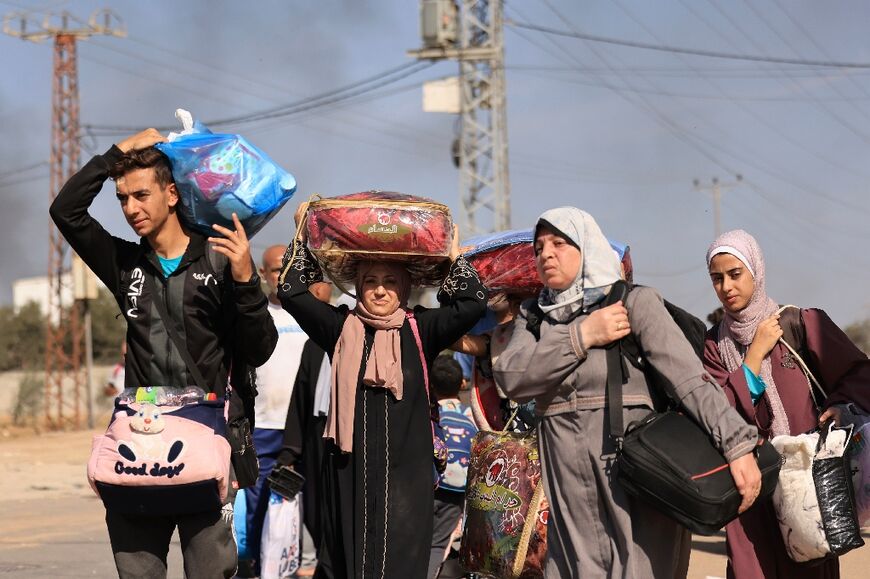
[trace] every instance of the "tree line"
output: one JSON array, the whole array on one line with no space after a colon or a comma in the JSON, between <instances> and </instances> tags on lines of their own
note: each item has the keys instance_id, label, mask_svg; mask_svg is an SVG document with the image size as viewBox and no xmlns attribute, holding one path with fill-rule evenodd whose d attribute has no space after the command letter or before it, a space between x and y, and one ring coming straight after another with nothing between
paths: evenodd
<instances>
[{"instance_id":1,"label":"tree line","mask_svg":"<svg viewBox=\"0 0 870 579\"><path fill-rule=\"evenodd\" d=\"M0 306L0 326L3 330L0 334L0 371L19 370L39 370L44 368L46 340L46 319L35 302L30 302L15 312L13 306ZM93 355L95 364L112 364L119 360L120 348L126 329L126 325L118 310L118 306L109 293L104 290L99 293L98 299L91 301L90 308L92 319ZM64 350L71 351L71 340L68 335Z\"/></svg>"}]
</instances>

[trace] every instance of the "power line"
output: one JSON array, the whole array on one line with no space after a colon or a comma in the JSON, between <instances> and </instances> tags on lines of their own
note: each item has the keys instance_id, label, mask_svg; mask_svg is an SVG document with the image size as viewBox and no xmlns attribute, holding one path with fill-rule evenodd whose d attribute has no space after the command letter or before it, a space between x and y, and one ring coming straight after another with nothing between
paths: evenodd
<instances>
[{"instance_id":1,"label":"power line","mask_svg":"<svg viewBox=\"0 0 870 579\"><path fill-rule=\"evenodd\" d=\"M434 62L410 62L366 78L335 89L280 106L249 114L204 122L212 127L244 124L293 115L360 96L408 77L434 65ZM88 124L83 127L100 136L127 134L138 131L141 127L110 125ZM177 126L156 127L161 131L177 130Z\"/></svg>"},{"instance_id":2,"label":"power line","mask_svg":"<svg viewBox=\"0 0 870 579\"><path fill-rule=\"evenodd\" d=\"M824 198L838 204L863 213L867 209L817 190L809 188L794 180L780 173L756 163L753 159L748 159L726 149L721 144L697 134L692 134L659 110L640 95L635 95L631 98L622 90L617 87L606 85L627 101L652 113L658 121L666 127L675 137L730 174L737 173L714 154L711 150L716 150L729 156L747 165L815 196ZM572 23L546 0L540 1L557 15L563 23L573 29ZM606 67L613 67L610 63L594 49L590 48ZM565 52L576 62L576 58L560 46L551 40L552 43ZM617 73L625 83L630 84L625 77Z\"/></svg>"},{"instance_id":3,"label":"power line","mask_svg":"<svg viewBox=\"0 0 870 579\"><path fill-rule=\"evenodd\" d=\"M843 102L860 101L870 101L870 94L866 97L846 97L823 99L815 99L808 97L796 97L741 95L704 94L682 93L657 89L646 89L631 87L619 87L623 90L631 92L676 98L733 102L738 101L771 102L816 102L823 100ZM521 68L507 67L522 74L564 82L586 86L605 86L597 82L586 81L576 78L565 78L557 75L547 74L548 69L538 70L532 67Z\"/></svg>"},{"instance_id":4,"label":"power line","mask_svg":"<svg viewBox=\"0 0 870 579\"><path fill-rule=\"evenodd\" d=\"M284 95L299 96L294 89L250 76L239 75L238 71L229 72L209 63L192 59L188 56L142 39L129 38L147 47L151 51L157 50L173 57L173 63L183 60L192 63L194 70L176 65L165 66L163 62L153 59L145 59L145 62L153 64L163 70L168 69L176 72L186 78L198 78L207 83L211 83L223 87L216 93L225 94L228 88L234 93L247 94L275 105L283 102L270 95L266 95L262 89L277 91ZM350 124L364 129L368 135L375 132L396 139L413 140L417 145L426 134L417 129L411 129L396 122L396 119L381 118L367 111L365 115L355 114L347 115L341 121L341 128L346 129ZM357 98L350 101L343 101L340 106L333 106L325 113L330 115L332 110L343 108L348 104L355 105L377 99L383 98L418 87L418 85L403 87L396 91L387 91L376 93L373 98ZM215 99L212 90L205 94L193 90L185 86L160 78L159 82L176 86L181 89L211 100L218 100L231 106L238 106L235 102L228 103L225 99ZM138 54L97 43L92 44L135 59L139 64L142 59ZM142 73L91 58L101 64L141 78ZM399 152L407 152L406 148L392 147L366 139L367 144L386 147ZM204 67L222 74L201 75L197 72ZM429 132L428 138L434 143L440 144L444 139ZM248 135L270 129L260 129L248 130ZM361 140L351 134L346 137L353 140ZM251 89L259 86L261 90L256 93ZM303 120L316 115L308 113ZM96 133L90 132L87 136L96 137ZM276 122L273 127L287 124ZM234 81L228 81L223 77L232 77ZM103 133L107 136L114 136L115 133ZM335 130L326 131L337 135ZM366 121L367 127L360 121ZM327 130L310 127L316 130ZM387 126L394 127L391 131Z\"/></svg>"},{"instance_id":5,"label":"power line","mask_svg":"<svg viewBox=\"0 0 870 579\"><path fill-rule=\"evenodd\" d=\"M815 39L806 28L785 9L780 2L780 0L774 0L774 3L777 7L797 29L801 31L804 35L816 48L822 54L826 57L830 57L827 52ZM850 77L846 77L851 81L853 85L859 89L862 93L866 95L870 94L862 85Z\"/></svg>"},{"instance_id":6,"label":"power line","mask_svg":"<svg viewBox=\"0 0 870 579\"><path fill-rule=\"evenodd\" d=\"M797 56L803 56L800 50L791 43L787 37L779 32L769 21L763 12L749 2L744 1L744 3L751 12L784 44ZM840 96L844 97L845 95L841 88L834 83L827 79L822 79L830 88ZM854 110L866 119L869 119L867 112L862 109L855 104L850 102ZM796 81L792 81L797 85L800 86ZM823 50L820 51L827 56ZM821 48L816 44L816 48ZM818 103L822 100L818 98ZM868 96L866 92L864 96Z\"/></svg>"},{"instance_id":7,"label":"power line","mask_svg":"<svg viewBox=\"0 0 870 579\"><path fill-rule=\"evenodd\" d=\"M834 67L805 67L798 69L791 69L779 67L698 67L688 70L684 67L674 66L643 66L634 65L622 67L614 67L614 71L647 76L658 76L670 78L684 78L697 76L697 69L710 76L718 76L729 79L766 79L783 77L794 78L804 77L809 78L852 78L852 75L863 75L870 74L869 70L857 69L847 71ZM554 72L567 72L589 74L597 73L610 75L611 71L603 67L581 67L557 66L542 64L527 63L506 66L506 70L528 70ZM824 72L836 72L836 75L825 75Z\"/></svg>"},{"instance_id":8,"label":"power line","mask_svg":"<svg viewBox=\"0 0 870 579\"><path fill-rule=\"evenodd\" d=\"M866 142L870 142L870 137L858 130L855 124L843 118L824 103L813 97L814 96L793 79L788 79L797 90L808 95L818 107L829 115L848 131L852 133L859 138ZM711 0L706 1L751 44L755 46L756 50L760 50L761 46L746 32L740 22L731 16L728 12Z\"/></svg>"},{"instance_id":9,"label":"power line","mask_svg":"<svg viewBox=\"0 0 870 579\"><path fill-rule=\"evenodd\" d=\"M5 189L16 185L20 185L29 182L48 179L49 177L48 173L41 173L36 175L14 179L10 181L4 181L0 182L0 189Z\"/></svg>"},{"instance_id":10,"label":"power line","mask_svg":"<svg viewBox=\"0 0 870 579\"><path fill-rule=\"evenodd\" d=\"M19 174L27 172L44 166L48 166L49 162L47 160L43 160L26 166L0 171L0 181L5 177L15 174Z\"/></svg>"},{"instance_id":11,"label":"power line","mask_svg":"<svg viewBox=\"0 0 870 579\"><path fill-rule=\"evenodd\" d=\"M870 69L870 63L814 60L762 56L756 55L730 53L647 43L625 40L571 31L562 30L535 24L508 19L504 22L510 26L559 36L575 38L589 41L634 48L715 58L756 62L763 62L807 66L820 66L838 68L847 68Z\"/></svg>"},{"instance_id":12,"label":"power line","mask_svg":"<svg viewBox=\"0 0 870 579\"><path fill-rule=\"evenodd\" d=\"M696 71L699 76L724 95L728 97L731 102L759 123L793 146L821 160L838 169L849 172L861 178L866 177L851 167L845 166L835 160L815 151L806 145L803 141L793 138L781 130L764 116L758 113L737 98L733 98L727 87L713 79L708 78L706 74L697 70L683 55L678 56L685 62L689 68ZM636 16L618 0L614 1L623 12L657 41L661 42L656 33ZM818 99L808 94L795 80L788 78L796 86L800 92L804 92L814 104L820 104ZM761 48L741 29L741 33L757 48Z\"/></svg>"}]
</instances>

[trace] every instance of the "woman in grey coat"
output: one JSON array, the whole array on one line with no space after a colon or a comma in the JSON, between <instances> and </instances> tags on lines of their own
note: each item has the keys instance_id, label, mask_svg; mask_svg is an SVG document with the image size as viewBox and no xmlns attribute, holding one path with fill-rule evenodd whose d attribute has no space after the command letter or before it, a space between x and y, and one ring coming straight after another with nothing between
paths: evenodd
<instances>
[{"instance_id":1,"label":"woman in grey coat","mask_svg":"<svg viewBox=\"0 0 870 579\"><path fill-rule=\"evenodd\" d=\"M541 420L539 438L545 488L551 507L548 532L547 578L608 578L637 579L686 577L690 545L689 531L668 517L626 495L616 478L615 448L610 438L605 408L606 358L603 346L633 333L648 362L674 386L667 394L708 431L727 460L743 500L741 512L750 506L760 491L760 474L752 452L759 434L732 409L720 387L709 377L655 290L637 286L623 303L587 311L603 299L620 276L620 263L592 216L578 209L565 207L543 212L536 226L535 251L538 273L545 287L537 301L544 314L538 339L527 321L531 301L524 304L516 321L512 340L493 368L496 377L510 398L522 402L535 399ZM624 425L641 418L654 409L652 393L641 371L628 364L629 378L623 389Z\"/></svg>"}]
</instances>

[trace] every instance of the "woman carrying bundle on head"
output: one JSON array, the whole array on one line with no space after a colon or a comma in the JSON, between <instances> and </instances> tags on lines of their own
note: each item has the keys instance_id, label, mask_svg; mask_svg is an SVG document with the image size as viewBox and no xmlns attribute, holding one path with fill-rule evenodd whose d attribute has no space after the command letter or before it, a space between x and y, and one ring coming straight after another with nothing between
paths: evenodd
<instances>
[{"instance_id":1,"label":"woman carrying bundle on head","mask_svg":"<svg viewBox=\"0 0 870 579\"><path fill-rule=\"evenodd\" d=\"M757 426L762 436L797 435L807 432L830 417L839 423L844 404L855 403L865 412L870 411L870 361L831 320L821 309L782 308L765 293L765 260L756 239L742 229L721 234L708 249L706 259L712 285L724 309L724 318L707 333L704 366L723 388L730 402L748 423ZM728 577L736 579L831 579L839 577L838 559L834 558L808 565L794 562L788 557L771 500L766 500L727 525ZM803 343L793 345L824 387L827 393L815 392L799 363L779 338L794 341L794 335Z\"/></svg>"},{"instance_id":2,"label":"woman carrying bundle on head","mask_svg":"<svg viewBox=\"0 0 870 579\"><path fill-rule=\"evenodd\" d=\"M668 313L657 291L642 286L632 290L624 301L600 307L621 275L619 260L591 215L570 206L543 212L534 231L537 270L545 287L536 301L525 302L517 318L511 341L494 366L495 377L510 397L522 402L535 398L541 420L538 429L543 476L551 510L548 526L548 558L545 575L549 578L669 578L686 576L690 546L688 531L673 520L626 494L616 477L615 443L610 437L606 405L607 363L605 346L633 334L648 363L674 386L667 393L653 392L642 371L627 363L627 378L622 387L623 424L639 420L654 410L654 400L665 394L673 399L709 434L728 462L743 499L742 510L748 508L760 490L761 476L752 451L757 441L757 431L732 410L720 388L709 378L684 335Z\"/></svg>"},{"instance_id":3,"label":"woman carrying bundle on head","mask_svg":"<svg viewBox=\"0 0 870 579\"><path fill-rule=\"evenodd\" d=\"M458 231L454 231L450 269L439 291L440 308L407 310L407 303L413 281L404 263L392 261L360 261L356 268L356 308L336 307L320 302L308 292L308 285L322 279L322 271L302 239L293 241L287 251L278 294L281 301L311 339L327 352L332 362L332 392L326 430L327 447L324 462L324 547L319 568L332 570L324 576L349 579L359 577L424 579L427 573L432 535L433 507L433 435L426 369L439 353L466 332L485 313L486 293L475 271L458 252Z\"/></svg>"}]
</instances>

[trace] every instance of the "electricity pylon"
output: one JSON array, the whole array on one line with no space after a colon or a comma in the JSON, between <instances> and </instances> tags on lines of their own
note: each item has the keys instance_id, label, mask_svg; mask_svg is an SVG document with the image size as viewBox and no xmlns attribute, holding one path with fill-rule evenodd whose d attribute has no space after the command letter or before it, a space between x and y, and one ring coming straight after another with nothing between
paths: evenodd
<instances>
[{"instance_id":1,"label":"electricity pylon","mask_svg":"<svg viewBox=\"0 0 870 579\"><path fill-rule=\"evenodd\" d=\"M79 167L79 96L77 66L77 41L96 35L126 36L126 32L118 16L109 9L102 9L94 12L86 22L67 12L16 12L5 15L3 22L4 33L32 42L54 39L52 107L52 130L50 172L50 202L54 198L61 187ZM82 398L89 395L83 359L84 330L77 303L66 312L61 301L63 267L67 244L53 223L49 222L48 284L49 288L46 334L44 408L47 425L51 429L76 428L82 426Z\"/></svg>"},{"instance_id":2,"label":"electricity pylon","mask_svg":"<svg viewBox=\"0 0 870 579\"><path fill-rule=\"evenodd\" d=\"M410 55L422 60L458 60L460 67L460 110L461 128L458 146L458 161L460 172L460 196L464 214L466 235L509 229L511 225L510 192L506 111L506 89L504 71L503 0L421 0L421 26L425 48L409 51ZM492 214L488 224L481 223L484 211Z\"/></svg>"}]
</instances>

